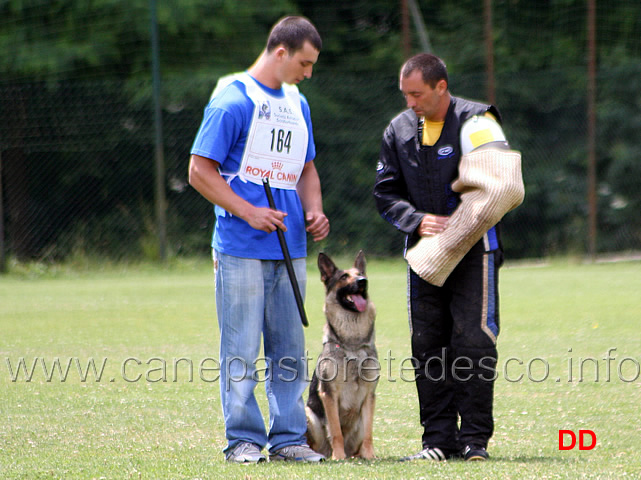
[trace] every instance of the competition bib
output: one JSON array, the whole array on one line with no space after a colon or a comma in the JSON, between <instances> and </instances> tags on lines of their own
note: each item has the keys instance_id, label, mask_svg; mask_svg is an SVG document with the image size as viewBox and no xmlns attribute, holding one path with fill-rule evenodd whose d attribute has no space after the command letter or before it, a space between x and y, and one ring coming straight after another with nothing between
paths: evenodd
<instances>
[{"instance_id":1,"label":"competition bib","mask_svg":"<svg viewBox=\"0 0 641 480\"><path fill-rule=\"evenodd\" d=\"M245 86L248 97L253 101L255 107L240 168L237 175L242 180L262 185L264 177L269 178L270 185L276 188L294 190L299 180L305 164L309 136L306 123L303 116L298 88L294 85L283 85L284 98L275 97L264 91L248 73L234 75L231 81L239 79Z\"/></svg>"}]
</instances>

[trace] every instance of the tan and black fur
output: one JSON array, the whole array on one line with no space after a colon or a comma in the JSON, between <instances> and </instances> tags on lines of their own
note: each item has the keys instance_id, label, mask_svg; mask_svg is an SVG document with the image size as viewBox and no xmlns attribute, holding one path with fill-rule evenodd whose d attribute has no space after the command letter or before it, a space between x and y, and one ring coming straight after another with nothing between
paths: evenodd
<instances>
[{"instance_id":1,"label":"tan and black fur","mask_svg":"<svg viewBox=\"0 0 641 480\"><path fill-rule=\"evenodd\" d=\"M373 422L375 403L375 391L380 373L380 366L375 345L375 307L368 297L365 258L362 250L356 258L353 268L345 270L338 269L327 255L319 253L318 265L326 291L324 310L326 317L323 340L323 350L319 358L312 378L306 410L307 416L307 441L311 448L324 455L338 460L354 456L370 459L374 458L373 439Z\"/></svg>"}]
</instances>

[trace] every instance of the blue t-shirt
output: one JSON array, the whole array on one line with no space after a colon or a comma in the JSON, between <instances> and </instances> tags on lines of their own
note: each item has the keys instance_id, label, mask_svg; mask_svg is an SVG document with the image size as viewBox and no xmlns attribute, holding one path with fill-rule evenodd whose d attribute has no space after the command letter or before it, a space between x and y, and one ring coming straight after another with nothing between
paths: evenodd
<instances>
[{"instance_id":1,"label":"blue t-shirt","mask_svg":"<svg viewBox=\"0 0 641 480\"><path fill-rule=\"evenodd\" d=\"M240 167L255 106L253 101L247 96L244 83L235 80L211 99L204 112L204 117L192 147L191 153L217 161L220 165L220 172L224 178L236 175ZM214 206L216 220L211 247L225 254L239 257L272 260L282 260L283 256L276 232L268 233L254 229L244 220L231 214L219 206ZM304 215L301 203L296 190L272 188L276 209L287 213L284 222L287 228L285 238L292 258L302 258L306 256L306 236ZM235 177L229 184L234 192L255 206L262 207L269 207L264 187ZM306 98L300 93L302 110L309 136L306 158L306 162L314 159L316 153L313 138L310 111ZM283 89L275 90L255 82L271 96L284 97Z\"/></svg>"}]
</instances>

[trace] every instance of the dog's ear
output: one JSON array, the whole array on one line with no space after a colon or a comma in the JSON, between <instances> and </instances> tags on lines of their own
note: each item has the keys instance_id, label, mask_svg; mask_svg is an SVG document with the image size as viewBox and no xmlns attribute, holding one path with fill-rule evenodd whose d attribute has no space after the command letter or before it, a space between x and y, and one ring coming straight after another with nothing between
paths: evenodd
<instances>
[{"instance_id":1,"label":"dog's ear","mask_svg":"<svg viewBox=\"0 0 641 480\"><path fill-rule=\"evenodd\" d=\"M318 256L318 265L321 275L321 280L325 285L329 281L337 270L336 266L333 262L328 256L321 252Z\"/></svg>"},{"instance_id":2,"label":"dog's ear","mask_svg":"<svg viewBox=\"0 0 641 480\"><path fill-rule=\"evenodd\" d=\"M360 250L355 260L354 266L361 274L365 275L366 273L366 262L364 252Z\"/></svg>"}]
</instances>

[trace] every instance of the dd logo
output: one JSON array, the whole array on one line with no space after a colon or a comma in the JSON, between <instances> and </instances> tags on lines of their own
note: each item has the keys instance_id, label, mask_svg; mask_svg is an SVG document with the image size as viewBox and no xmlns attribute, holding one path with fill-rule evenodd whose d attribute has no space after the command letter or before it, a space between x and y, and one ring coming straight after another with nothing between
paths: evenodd
<instances>
[{"instance_id":1,"label":"dd logo","mask_svg":"<svg viewBox=\"0 0 641 480\"><path fill-rule=\"evenodd\" d=\"M596 445L597 441L596 434L591 430L579 430L578 435L579 450L592 450ZM559 450L572 450L577 445L577 436L572 430L559 430ZM588 444L585 443L585 439L586 435L591 438L591 442ZM565 444L565 438L569 436L570 444Z\"/></svg>"}]
</instances>

